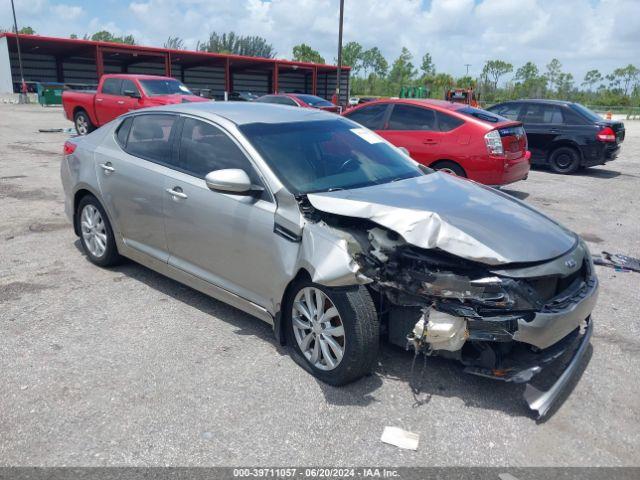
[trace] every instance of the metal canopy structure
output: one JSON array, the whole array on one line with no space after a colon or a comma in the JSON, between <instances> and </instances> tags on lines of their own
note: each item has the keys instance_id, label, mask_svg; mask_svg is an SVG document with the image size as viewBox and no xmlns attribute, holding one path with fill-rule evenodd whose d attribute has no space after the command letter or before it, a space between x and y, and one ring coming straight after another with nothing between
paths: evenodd
<instances>
[{"instance_id":1,"label":"metal canopy structure","mask_svg":"<svg viewBox=\"0 0 640 480\"><path fill-rule=\"evenodd\" d=\"M171 49L114 43L20 34L25 82L57 82L72 85L96 85L101 75L108 73L133 73L171 76L181 81L196 92L216 98L223 98L225 92L240 91L250 91L259 95L270 93L287 92L310 93L329 99L335 94L338 66L266 58ZM0 37L0 93L19 92L20 77L16 37L15 33L2 33ZM341 67L341 104L347 103L350 67Z\"/></svg>"}]
</instances>

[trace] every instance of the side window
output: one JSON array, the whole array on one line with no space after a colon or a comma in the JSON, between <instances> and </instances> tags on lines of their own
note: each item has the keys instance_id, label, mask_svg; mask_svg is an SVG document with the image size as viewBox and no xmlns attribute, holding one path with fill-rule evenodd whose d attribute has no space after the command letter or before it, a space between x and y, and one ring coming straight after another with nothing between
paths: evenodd
<instances>
[{"instance_id":1,"label":"side window","mask_svg":"<svg viewBox=\"0 0 640 480\"><path fill-rule=\"evenodd\" d=\"M180 164L183 169L194 176L203 178L213 170L238 168L244 170L249 176L253 183L260 183L255 170L245 155L226 133L217 127L195 119L185 118L180 144Z\"/></svg>"},{"instance_id":2,"label":"side window","mask_svg":"<svg viewBox=\"0 0 640 480\"><path fill-rule=\"evenodd\" d=\"M124 95L126 91L132 91L138 94L139 96L139 91L136 85L133 81L128 79L124 79L122 82L122 88L121 86L122 95Z\"/></svg>"},{"instance_id":3,"label":"side window","mask_svg":"<svg viewBox=\"0 0 640 480\"><path fill-rule=\"evenodd\" d=\"M360 108L344 115L349 119L360 124L361 125L372 130L378 130L382 128L382 122L388 106L387 104L379 104Z\"/></svg>"},{"instance_id":4,"label":"side window","mask_svg":"<svg viewBox=\"0 0 640 480\"><path fill-rule=\"evenodd\" d=\"M126 151L132 155L160 163L170 163L171 159L171 131L176 120L177 116L166 114L146 114L133 117L133 121L126 145Z\"/></svg>"},{"instance_id":5,"label":"side window","mask_svg":"<svg viewBox=\"0 0 640 480\"><path fill-rule=\"evenodd\" d=\"M119 127L116 133L116 139L118 144L124 149L126 148L126 144L133 120L130 116L129 118L125 119Z\"/></svg>"},{"instance_id":6,"label":"side window","mask_svg":"<svg viewBox=\"0 0 640 480\"><path fill-rule=\"evenodd\" d=\"M565 107L562 109L563 123L566 125L582 125L586 124L585 120L577 113L569 107Z\"/></svg>"},{"instance_id":7,"label":"side window","mask_svg":"<svg viewBox=\"0 0 640 480\"><path fill-rule=\"evenodd\" d=\"M543 110L543 123L550 124L563 124L563 118L562 113L560 107L553 105L546 105Z\"/></svg>"},{"instance_id":8,"label":"side window","mask_svg":"<svg viewBox=\"0 0 640 480\"><path fill-rule=\"evenodd\" d=\"M389 120L388 130L422 130L431 131L435 130L435 115L434 111L430 109L399 104L395 104Z\"/></svg>"},{"instance_id":9,"label":"side window","mask_svg":"<svg viewBox=\"0 0 640 480\"><path fill-rule=\"evenodd\" d=\"M492 112L512 120L518 120L519 114L521 108L521 104L517 103L509 103L499 107L490 109Z\"/></svg>"},{"instance_id":10,"label":"side window","mask_svg":"<svg viewBox=\"0 0 640 480\"><path fill-rule=\"evenodd\" d=\"M450 115L437 111L436 115L438 122L438 128L440 132L447 132L452 130L464 124L464 121Z\"/></svg>"},{"instance_id":11,"label":"side window","mask_svg":"<svg viewBox=\"0 0 640 480\"><path fill-rule=\"evenodd\" d=\"M280 103L284 105L293 106L298 106L298 104L292 99L288 97L277 97Z\"/></svg>"},{"instance_id":12,"label":"side window","mask_svg":"<svg viewBox=\"0 0 640 480\"><path fill-rule=\"evenodd\" d=\"M122 80L115 78L108 78L103 82L102 89L102 94L116 95L120 95Z\"/></svg>"}]
</instances>

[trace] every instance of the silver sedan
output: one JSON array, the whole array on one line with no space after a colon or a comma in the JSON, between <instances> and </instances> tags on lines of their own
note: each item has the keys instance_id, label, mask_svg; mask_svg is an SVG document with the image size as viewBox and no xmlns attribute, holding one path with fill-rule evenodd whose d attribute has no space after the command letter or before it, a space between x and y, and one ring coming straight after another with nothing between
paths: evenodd
<instances>
[{"instance_id":1,"label":"silver sedan","mask_svg":"<svg viewBox=\"0 0 640 480\"><path fill-rule=\"evenodd\" d=\"M423 167L374 133L345 118L315 110L274 105L219 102L185 104L142 110L122 116L87 136L67 141L61 171L66 197L65 208L90 262L106 268L126 257L271 323L279 341L290 346L295 361L323 381L338 386L357 379L374 369L380 337L427 355L439 355L459 360L466 372L511 382L527 382L565 353L571 358L556 384L544 392L529 384L524 394L530 406L543 416L568 381L589 342L592 325L590 317L599 290L589 253L581 238L530 207L498 191Z\"/></svg>"}]
</instances>

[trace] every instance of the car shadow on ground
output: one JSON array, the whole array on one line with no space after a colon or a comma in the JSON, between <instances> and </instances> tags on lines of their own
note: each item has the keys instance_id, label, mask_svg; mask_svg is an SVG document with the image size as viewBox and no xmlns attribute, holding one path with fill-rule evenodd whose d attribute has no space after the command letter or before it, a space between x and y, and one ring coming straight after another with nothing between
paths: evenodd
<instances>
[{"instance_id":1,"label":"car shadow on ground","mask_svg":"<svg viewBox=\"0 0 640 480\"><path fill-rule=\"evenodd\" d=\"M600 167L588 167L584 168L581 168L577 171L567 175L606 179L612 179L622 175L623 176L628 176L637 177L634 175L626 174L618 171ZM546 166L536 166L535 169L532 165L532 170L547 172L553 175L563 176L564 174L554 172Z\"/></svg>"},{"instance_id":2,"label":"car shadow on ground","mask_svg":"<svg viewBox=\"0 0 640 480\"><path fill-rule=\"evenodd\" d=\"M327 403L334 405L365 406L381 401L375 394L384 382L399 382L406 391L407 406L416 410L427 409L432 397L459 398L467 407L501 411L511 416L535 417L522 398L524 385L511 384L475 376L464 373L460 364L454 361L436 357L416 356L411 352L382 341L377 365L373 373L348 385L336 387L317 381ZM274 336L270 325L223 302L217 300L132 261L125 260L123 264L109 269L132 279L139 281L169 297L186 304L236 327L235 334L256 337L272 344L279 355L292 357L289 348L280 345ZM559 408L579 381L591 355L591 346L578 372L572 380L559 402L555 404L547 419ZM76 239L75 247L82 252L80 241Z\"/></svg>"},{"instance_id":3,"label":"car shadow on ground","mask_svg":"<svg viewBox=\"0 0 640 480\"><path fill-rule=\"evenodd\" d=\"M529 192L525 192L514 190L502 188L501 187L500 191L520 200L524 200L530 196Z\"/></svg>"}]
</instances>

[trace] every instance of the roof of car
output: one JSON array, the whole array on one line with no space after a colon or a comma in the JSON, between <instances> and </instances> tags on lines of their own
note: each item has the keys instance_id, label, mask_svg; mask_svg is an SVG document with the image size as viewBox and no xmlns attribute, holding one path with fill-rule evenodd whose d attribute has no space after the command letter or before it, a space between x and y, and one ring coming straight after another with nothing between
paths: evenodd
<instances>
[{"instance_id":1,"label":"roof of car","mask_svg":"<svg viewBox=\"0 0 640 480\"><path fill-rule=\"evenodd\" d=\"M238 125L253 123L266 123L270 124L325 120L330 120L340 118L333 113L329 113L316 109L306 109L289 106L265 103L245 102L191 102L152 108L157 111L162 110L201 116L213 120L217 117L221 117Z\"/></svg>"},{"instance_id":2,"label":"roof of car","mask_svg":"<svg viewBox=\"0 0 640 480\"><path fill-rule=\"evenodd\" d=\"M511 100L499 103L503 104L514 103L539 103L555 105L569 105L575 102L568 101L549 99L518 99L516 100Z\"/></svg>"},{"instance_id":3,"label":"roof of car","mask_svg":"<svg viewBox=\"0 0 640 480\"><path fill-rule=\"evenodd\" d=\"M373 101L365 103L361 105L372 105L376 103L401 103L419 105L427 105L437 107L442 109L455 110L468 106L464 104L442 100L432 99L399 98L381 98Z\"/></svg>"}]
</instances>

